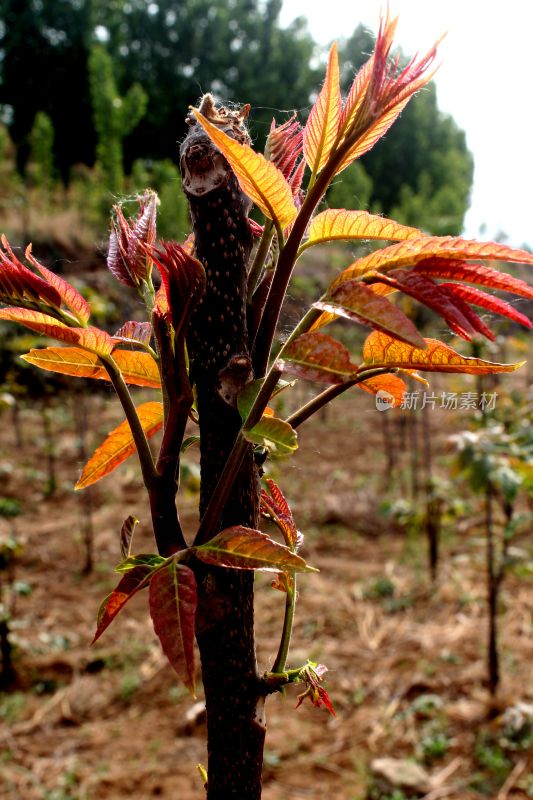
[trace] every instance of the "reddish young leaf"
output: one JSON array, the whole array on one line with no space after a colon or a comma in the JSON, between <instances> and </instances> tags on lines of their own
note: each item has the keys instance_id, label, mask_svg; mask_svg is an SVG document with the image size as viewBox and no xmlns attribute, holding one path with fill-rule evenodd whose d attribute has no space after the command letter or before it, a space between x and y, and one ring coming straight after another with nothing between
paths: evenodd
<instances>
[{"instance_id":1,"label":"reddish young leaf","mask_svg":"<svg viewBox=\"0 0 533 800\"><path fill-rule=\"evenodd\" d=\"M324 674L328 671L325 665L309 662L300 672L300 680L306 685L306 689L298 698L297 709L305 698L309 698L313 705L317 707L324 705L333 716L337 716L326 690L320 685L323 679Z\"/></svg>"},{"instance_id":2,"label":"reddish young leaf","mask_svg":"<svg viewBox=\"0 0 533 800\"><path fill-rule=\"evenodd\" d=\"M75 486L76 491L91 485L111 472L136 451L133 436L128 422L124 421L110 433L104 443L96 450L83 469L82 474ZM163 425L163 404L158 402L147 402L137 407L137 414L147 437L153 436Z\"/></svg>"},{"instance_id":3,"label":"reddish young leaf","mask_svg":"<svg viewBox=\"0 0 533 800\"><path fill-rule=\"evenodd\" d=\"M160 640L162 648L171 665L185 685L194 696L195 692L194 636L197 602L197 590L195 576L190 568L173 560L154 574L150 583L149 594L150 612L155 632Z\"/></svg>"},{"instance_id":4,"label":"reddish young leaf","mask_svg":"<svg viewBox=\"0 0 533 800\"><path fill-rule=\"evenodd\" d=\"M475 288L454 283L441 283L439 286L441 290L445 289L455 297L473 305L480 307L506 317L528 328L532 328L532 324L528 317L523 314L506 301Z\"/></svg>"},{"instance_id":5,"label":"reddish young leaf","mask_svg":"<svg viewBox=\"0 0 533 800\"><path fill-rule=\"evenodd\" d=\"M350 280L337 286L326 294L323 300L316 302L314 306L322 311L344 317L385 332L414 346L423 347L423 339L414 325L399 308L377 294L368 286L356 280Z\"/></svg>"},{"instance_id":6,"label":"reddish young leaf","mask_svg":"<svg viewBox=\"0 0 533 800\"><path fill-rule=\"evenodd\" d=\"M468 321L474 332L479 333L493 342L496 337L479 316L475 310L469 306L467 302L452 290L450 290L448 285L440 283L437 288L440 294L446 296ZM454 329L450 324L452 331Z\"/></svg>"},{"instance_id":7,"label":"reddish young leaf","mask_svg":"<svg viewBox=\"0 0 533 800\"><path fill-rule=\"evenodd\" d=\"M152 336L152 327L150 322L126 321L114 335L113 339L120 342L124 341L134 343L139 343L145 345L149 344Z\"/></svg>"},{"instance_id":8,"label":"reddish young leaf","mask_svg":"<svg viewBox=\"0 0 533 800\"><path fill-rule=\"evenodd\" d=\"M357 365L351 362L350 354L346 347L329 335L317 332L303 334L290 343L283 352L283 359L278 362L278 366L287 371L296 374L305 379L330 384L340 384L350 379L357 370Z\"/></svg>"},{"instance_id":9,"label":"reddish young leaf","mask_svg":"<svg viewBox=\"0 0 533 800\"><path fill-rule=\"evenodd\" d=\"M281 490L272 479L265 479L270 492L270 496L262 489L260 500L260 511L262 516L269 518L275 523L282 533L286 544L295 553L303 541L303 537L297 530L291 511L285 498Z\"/></svg>"},{"instance_id":10,"label":"reddish young leaf","mask_svg":"<svg viewBox=\"0 0 533 800\"><path fill-rule=\"evenodd\" d=\"M73 376L105 380L110 380L107 371L96 354L76 347L51 347L32 350L20 358L38 367L49 371ZM114 350L113 355L113 360L120 370L126 383L133 385L155 388L160 388L160 377L157 364L151 355L143 352L123 350Z\"/></svg>"},{"instance_id":11,"label":"reddish young leaf","mask_svg":"<svg viewBox=\"0 0 533 800\"><path fill-rule=\"evenodd\" d=\"M305 164L304 160L297 166L298 160L302 154L303 144L303 130L295 115L278 127L273 119L265 148L265 157L274 163L284 176L291 186L293 196L297 195L301 187L301 181Z\"/></svg>"},{"instance_id":12,"label":"reddish young leaf","mask_svg":"<svg viewBox=\"0 0 533 800\"><path fill-rule=\"evenodd\" d=\"M236 175L242 189L267 217L277 221L282 229L288 226L296 216L297 210L294 204L291 188L281 172L272 162L267 160L263 155L254 151L247 145L239 143L210 122L197 109L192 109L192 113L212 141L225 157Z\"/></svg>"},{"instance_id":13,"label":"reddish young leaf","mask_svg":"<svg viewBox=\"0 0 533 800\"><path fill-rule=\"evenodd\" d=\"M126 572L119 582L116 588L105 598L100 607L97 617L97 628L92 643L94 644L129 600L142 588L147 585L154 570L153 566L146 564L141 564Z\"/></svg>"},{"instance_id":14,"label":"reddish young leaf","mask_svg":"<svg viewBox=\"0 0 533 800\"><path fill-rule=\"evenodd\" d=\"M417 264L414 271L419 273L437 278L453 278L454 280L486 286L493 289L506 291L533 300L533 287L529 286L526 282L511 275L484 265L474 264L459 260L451 260L439 257L424 260ZM513 259L502 256L502 260L513 261L520 261L523 257ZM524 251L512 251L521 255Z\"/></svg>"},{"instance_id":15,"label":"reddish young leaf","mask_svg":"<svg viewBox=\"0 0 533 800\"><path fill-rule=\"evenodd\" d=\"M151 259L145 247L152 245L155 240L156 232L156 214L159 201L156 193L148 189L143 196L138 196L139 212L137 219L126 220L120 203L113 207L114 215L109 241L107 263L110 271L118 281L128 286L135 287L149 278L151 269Z\"/></svg>"},{"instance_id":16,"label":"reddish young leaf","mask_svg":"<svg viewBox=\"0 0 533 800\"><path fill-rule=\"evenodd\" d=\"M429 82L434 73L428 71L436 56L438 41L422 59L414 57L404 69L399 66L399 57L391 62L389 58L398 18L390 19L388 12L386 19L381 21L374 52L369 60L359 72L350 90L341 119L341 130L343 141L352 144L337 170L339 172L370 149L387 131L401 112L413 94Z\"/></svg>"},{"instance_id":17,"label":"reddish young leaf","mask_svg":"<svg viewBox=\"0 0 533 800\"><path fill-rule=\"evenodd\" d=\"M533 254L493 242L484 243L450 236L438 237L424 236L385 247L357 260L341 273L334 281L331 288L372 271L386 272L397 268L420 266L417 271L444 277L448 277L475 283L484 283L471 278L462 278L461 274L462 264L454 265L450 263L446 271L446 262L477 260L500 260L517 263L533 264ZM513 282L517 280L484 266L476 265L467 269L474 270L480 276L493 274L503 280ZM432 258L438 258L436 269L441 271L432 271ZM533 290L524 283L519 281L530 292L524 296L533 297ZM495 288L505 288L504 286L488 283ZM516 291L512 287L508 291Z\"/></svg>"},{"instance_id":18,"label":"reddish young leaf","mask_svg":"<svg viewBox=\"0 0 533 800\"><path fill-rule=\"evenodd\" d=\"M161 241L159 248L151 247L147 249L160 272L166 296L166 304L160 302L161 298L157 296L156 307L163 313L169 312L176 337L183 337L194 308L204 293L205 289L206 279L204 267L198 260L188 253L184 247L173 241Z\"/></svg>"},{"instance_id":19,"label":"reddish young leaf","mask_svg":"<svg viewBox=\"0 0 533 800\"><path fill-rule=\"evenodd\" d=\"M363 211L357 211L342 209L327 209L313 218L310 226L308 239L302 246L302 250L312 245L330 241L361 239L372 239L396 241L418 238L424 235L421 231L415 228L403 225L393 220Z\"/></svg>"},{"instance_id":20,"label":"reddish young leaf","mask_svg":"<svg viewBox=\"0 0 533 800\"><path fill-rule=\"evenodd\" d=\"M327 161L332 151L337 135L342 107L337 47L334 43L330 50L324 85L311 111L303 133L303 148L305 159L312 171L313 175L319 173Z\"/></svg>"},{"instance_id":21,"label":"reddish young leaf","mask_svg":"<svg viewBox=\"0 0 533 800\"><path fill-rule=\"evenodd\" d=\"M303 559L284 545L278 543L267 535L259 531L241 526L234 526L221 532L205 544L195 548L195 555L201 560L207 563L230 568L277 572L311 572L317 570L308 566Z\"/></svg>"},{"instance_id":22,"label":"reddish young leaf","mask_svg":"<svg viewBox=\"0 0 533 800\"><path fill-rule=\"evenodd\" d=\"M61 297L56 288L52 286L21 263L14 253L6 237L2 235L0 239L3 249L0 248L0 296L1 302L16 303L25 299L36 302L41 302L59 309L61 303Z\"/></svg>"},{"instance_id":23,"label":"reddish young leaf","mask_svg":"<svg viewBox=\"0 0 533 800\"><path fill-rule=\"evenodd\" d=\"M480 359L462 356L444 343L433 339L425 339L426 346L425 350L414 348L379 332L372 332L365 342L363 352L364 364L360 368L359 372L363 375L365 369L385 366L407 368L424 371L430 371L452 373L462 373L478 375L514 371L525 363L507 364L494 363Z\"/></svg>"},{"instance_id":24,"label":"reddish young leaf","mask_svg":"<svg viewBox=\"0 0 533 800\"><path fill-rule=\"evenodd\" d=\"M86 323L90 316L90 308L88 303L82 295L70 284L62 278L42 265L32 256L30 243L27 248L25 254L27 260L38 270L48 283L51 286L56 290L66 307L75 314L81 323Z\"/></svg>"},{"instance_id":25,"label":"reddish young leaf","mask_svg":"<svg viewBox=\"0 0 533 800\"><path fill-rule=\"evenodd\" d=\"M356 384L359 388L371 394L376 395L381 392L390 395L391 399L391 407L395 408L400 406L402 402L403 396L407 389L405 382L395 374L385 374L372 377L363 382Z\"/></svg>"},{"instance_id":26,"label":"reddish young leaf","mask_svg":"<svg viewBox=\"0 0 533 800\"><path fill-rule=\"evenodd\" d=\"M472 316L468 307L464 308L465 304L457 302L445 291L440 290L439 284L424 275L406 270L395 270L393 275L383 275L381 278L387 285L412 297L441 315L455 333L469 341L476 330L478 330L477 315ZM472 320L477 324L471 324ZM343 283L338 290L342 289Z\"/></svg>"}]
</instances>

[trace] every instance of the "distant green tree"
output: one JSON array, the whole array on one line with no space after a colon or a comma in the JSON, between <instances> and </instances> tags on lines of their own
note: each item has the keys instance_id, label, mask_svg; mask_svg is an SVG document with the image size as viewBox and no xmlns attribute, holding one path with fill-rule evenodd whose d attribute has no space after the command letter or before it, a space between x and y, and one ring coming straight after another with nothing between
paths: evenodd
<instances>
[{"instance_id":1,"label":"distant green tree","mask_svg":"<svg viewBox=\"0 0 533 800\"><path fill-rule=\"evenodd\" d=\"M195 103L202 92L212 91L216 96L247 98L261 97L261 109L254 109L252 121L255 139L264 140L274 111L306 108L317 81L317 72L311 65L316 46L306 29L304 20L300 18L284 29L280 25L281 0L181 0L162 0L149 6L144 0L111 0L94 0L93 26L108 38L106 45L113 58L121 84L137 80L149 95L148 113L130 139L125 152L128 164L137 156L157 158L176 156L176 143L185 133L183 114L177 111Z\"/></svg>"},{"instance_id":2,"label":"distant green tree","mask_svg":"<svg viewBox=\"0 0 533 800\"><path fill-rule=\"evenodd\" d=\"M34 123L30 135L30 143L31 151L30 155L31 177L32 181L36 188L46 191L50 190L53 184L54 178L54 157L53 153L54 135L54 130L51 119L46 113L39 111L35 116Z\"/></svg>"},{"instance_id":3,"label":"distant green tree","mask_svg":"<svg viewBox=\"0 0 533 800\"><path fill-rule=\"evenodd\" d=\"M433 234L460 233L468 206L473 176L473 159L467 147L465 135L450 116L439 111L435 86L431 84L415 97L383 140L361 159L361 164L373 181L371 207L406 224L418 226ZM342 78L344 88L348 88L352 73L360 68L373 48L374 36L360 24L341 48L341 59L350 63L350 69L345 69Z\"/></svg>"},{"instance_id":4,"label":"distant green tree","mask_svg":"<svg viewBox=\"0 0 533 800\"><path fill-rule=\"evenodd\" d=\"M58 168L63 176L67 175L70 165L77 162L91 163L95 140L91 117L91 109L87 77L87 56L91 37L89 0L0 0L0 105L4 104L11 110L12 118L9 124L10 134L17 148L17 165L21 172L29 154L29 136L37 110L43 110L51 117L55 131L54 149Z\"/></svg>"},{"instance_id":5,"label":"distant green tree","mask_svg":"<svg viewBox=\"0 0 533 800\"><path fill-rule=\"evenodd\" d=\"M56 163L65 181L73 164L92 163L96 143L88 71L89 54L94 43L104 44L112 59L117 90L120 94L137 81L149 96L148 114L124 144L127 171L136 158L177 159L176 143L185 133L184 111L205 91L241 98L260 97L263 108L258 110L253 120L258 136L262 139L274 110L306 108L318 77L310 64L316 48L301 19L282 29L278 18L282 0L161 0L157 4L136 0L0 0L0 103L12 107L11 135L18 149L18 165L22 168L29 154L27 142L36 111L43 110L51 117L56 132L55 149Z\"/></svg>"},{"instance_id":6,"label":"distant green tree","mask_svg":"<svg viewBox=\"0 0 533 800\"><path fill-rule=\"evenodd\" d=\"M347 169L337 176L331 188L327 194L327 199L328 205L332 208L350 208L354 207L365 210L370 208L371 201L373 194L373 182L360 161L356 161Z\"/></svg>"},{"instance_id":7,"label":"distant green tree","mask_svg":"<svg viewBox=\"0 0 533 800\"><path fill-rule=\"evenodd\" d=\"M123 188L123 140L136 126L146 111L147 95L139 84L133 84L123 98L119 95L113 73L112 59L102 47L95 46L92 50L89 62L90 85L93 104L93 116L97 139L96 153L98 165L102 171L107 189L113 192L120 192Z\"/></svg>"}]
</instances>

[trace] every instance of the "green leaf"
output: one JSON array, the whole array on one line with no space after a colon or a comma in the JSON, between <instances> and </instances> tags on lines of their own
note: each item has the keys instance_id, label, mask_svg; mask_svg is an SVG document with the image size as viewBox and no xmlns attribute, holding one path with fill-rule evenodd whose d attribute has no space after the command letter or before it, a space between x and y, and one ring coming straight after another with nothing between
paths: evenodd
<instances>
[{"instance_id":1,"label":"green leaf","mask_svg":"<svg viewBox=\"0 0 533 800\"><path fill-rule=\"evenodd\" d=\"M165 558L156 554L137 554L139 555L128 556L114 568L117 573L124 573L137 567L140 566L146 565L152 568L157 567L165 561Z\"/></svg>"},{"instance_id":2,"label":"green leaf","mask_svg":"<svg viewBox=\"0 0 533 800\"><path fill-rule=\"evenodd\" d=\"M243 429L243 435L246 440L254 444L264 447L278 455L291 455L297 448L297 434L290 424L282 420L275 417L264 415L254 427L248 430Z\"/></svg>"},{"instance_id":3,"label":"green leaf","mask_svg":"<svg viewBox=\"0 0 533 800\"><path fill-rule=\"evenodd\" d=\"M252 381L251 381L245 385L241 392L237 396L237 407L243 421L244 422L248 417L257 396L264 382L264 378Z\"/></svg>"},{"instance_id":4,"label":"green leaf","mask_svg":"<svg viewBox=\"0 0 533 800\"><path fill-rule=\"evenodd\" d=\"M200 444L200 436L193 435L195 436L190 436L185 439L184 440L179 451L183 453L192 446Z\"/></svg>"},{"instance_id":5,"label":"green leaf","mask_svg":"<svg viewBox=\"0 0 533 800\"><path fill-rule=\"evenodd\" d=\"M277 572L313 572L318 571L307 565L303 559L284 545L280 544L267 535L259 531L242 526L233 526L218 534L205 544L196 548L196 556L201 560L207 563L230 568Z\"/></svg>"},{"instance_id":6,"label":"green leaf","mask_svg":"<svg viewBox=\"0 0 533 800\"><path fill-rule=\"evenodd\" d=\"M161 569L154 575L150 585L149 599L150 611L155 632L160 640L162 648L171 665L190 692L194 695L195 685L194 640L195 619L197 603L197 592L195 576L190 568L172 558L167 566Z\"/></svg>"}]
</instances>

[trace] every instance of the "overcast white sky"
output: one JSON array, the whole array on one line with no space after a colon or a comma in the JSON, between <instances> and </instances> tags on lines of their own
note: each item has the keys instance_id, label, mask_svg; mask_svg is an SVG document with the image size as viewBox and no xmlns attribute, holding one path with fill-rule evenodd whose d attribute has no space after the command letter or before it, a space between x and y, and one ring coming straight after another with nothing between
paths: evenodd
<instances>
[{"instance_id":1,"label":"overcast white sky","mask_svg":"<svg viewBox=\"0 0 533 800\"><path fill-rule=\"evenodd\" d=\"M511 245L533 244L533 79L531 61L531 46L533 7L531 0L507 0L503 3L491 3L483 0L390 0L391 13L400 17L396 39L406 53L425 52L445 30L449 33L440 48L442 64L436 76L439 108L451 114L466 132L468 145L475 158L475 177L470 210L467 215L465 232L467 236L491 238L504 231ZM361 21L376 33L381 8L386 8L386 0L283 0L282 23L287 24L297 16L306 16L310 31L316 41L324 45L337 38L347 37ZM487 228L480 234L483 224Z\"/></svg>"}]
</instances>

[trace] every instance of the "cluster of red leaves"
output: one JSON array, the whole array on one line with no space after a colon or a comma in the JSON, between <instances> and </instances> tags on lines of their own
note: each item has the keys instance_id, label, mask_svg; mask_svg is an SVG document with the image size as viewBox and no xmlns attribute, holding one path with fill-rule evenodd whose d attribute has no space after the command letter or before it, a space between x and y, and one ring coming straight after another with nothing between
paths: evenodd
<instances>
[{"instance_id":1,"label":"cluster of red leaves","mask_svg":"<svg viewBox=\"0 0 533 800\"><path fill-rule=\"evenodd\" d=\"M337 716L327 692L321 684L323 677L328 670L325 665L309 662L299 671L299 681L303 682L306 686L305 691L298 696L298 702L296 707L299 707L307 697L315 707L319 707L324 705L333 716Z\"/></svg>"}]
</instances>

